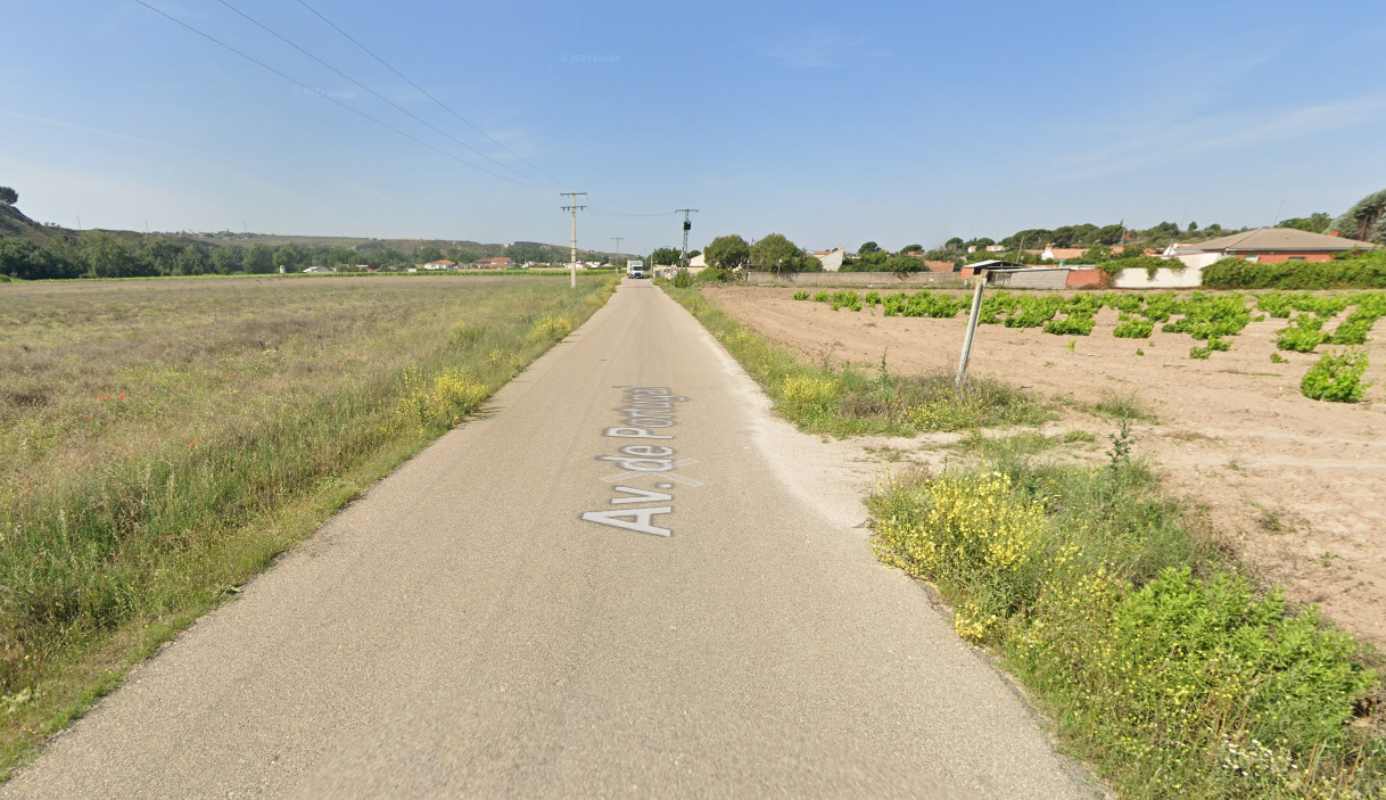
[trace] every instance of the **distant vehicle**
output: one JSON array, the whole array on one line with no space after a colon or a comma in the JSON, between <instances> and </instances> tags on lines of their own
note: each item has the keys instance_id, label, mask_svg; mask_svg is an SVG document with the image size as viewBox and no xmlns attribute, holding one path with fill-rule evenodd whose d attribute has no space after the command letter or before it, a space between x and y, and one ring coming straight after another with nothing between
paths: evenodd
<instances>
[{"instance_id":1,"label":"distant vehicle","mask_svg":"<svg viewBox=\"0 0 1386 800\"><path fill-rule=\"evenodd\" d=\"M649 274L642 260L633 259L628 261L627 266L627 274L629 278L642 279L648 278Z\"/></svg>"},{"instance_id":2,"label":"distant vehicle","mask_svg":"<svg viewBox=\"0 0 1386 800\"><path fill-rule=\"evenodd\" d=\"M304 273L317 274L334 273L336 270L325 266L315 265L307 267L303 271Z\"/></svg>"}]
</instances>

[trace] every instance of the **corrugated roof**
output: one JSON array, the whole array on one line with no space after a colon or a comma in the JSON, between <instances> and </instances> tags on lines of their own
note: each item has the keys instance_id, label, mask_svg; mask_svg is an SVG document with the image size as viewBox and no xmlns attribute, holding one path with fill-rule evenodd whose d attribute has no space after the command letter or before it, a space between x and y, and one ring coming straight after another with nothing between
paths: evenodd
<instances>
[{"instance_id":1,"label":"corrugated roof","mask_svg":"<svg viewBox=\"0 0 1386 800\"><path fill-rule=\"evenodd\" d=\"M1377 248L1373 243L1314 233L1288 228L1261 228L1180 246L1180 251L1207 252L1230 252L1342 251Z\"/></svg>"}]
</instances>

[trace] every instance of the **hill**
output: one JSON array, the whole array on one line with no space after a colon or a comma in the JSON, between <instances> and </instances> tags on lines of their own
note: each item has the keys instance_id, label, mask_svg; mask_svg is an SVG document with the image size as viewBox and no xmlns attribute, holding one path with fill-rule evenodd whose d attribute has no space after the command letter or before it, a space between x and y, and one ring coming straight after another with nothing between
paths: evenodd
<instances>
[{"instance_id":1,"label":"hill","mask_svg":"<svg viewBox=\"0 0 1386 800\"><path fill-rule=\"evenodd\" d=\"M15 206L0 202L0 237L20 238L38 245L45 246L55 244L64 240L75 238L74 232L54 225L44 225L29 218Z\"/></svg>"}]
</instances>

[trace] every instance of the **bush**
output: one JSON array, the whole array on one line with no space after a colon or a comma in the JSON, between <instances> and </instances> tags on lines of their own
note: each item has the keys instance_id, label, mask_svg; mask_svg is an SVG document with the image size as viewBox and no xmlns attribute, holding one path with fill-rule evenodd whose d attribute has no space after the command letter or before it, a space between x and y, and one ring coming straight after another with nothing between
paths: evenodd
<instances>
[{"instance_id":1,"label":"bush","mask_svg":"<svg viewBox=\"0 0 1386 800\"><path fill-rule=\"evenodd\" d=\"M828 303L831 299L831 294L826 291L820 291L813 295L813 302Z\"/></svg>"},{"instance_id":2,"label":"bush","mask_svg":"<svg viewBox=\"0 0 1386 800\"><path fill-rule=\"evenodd\" d=\"M558 317L546 316L537 321L532 328L529 335L529 339L535 342L547 340L555 341L563 339L573 330L572 321L565 317Z\"/></svg>"},{"instance_id":3,"label":"bush","mask_svg":"<svg viewBox=\"0 0 1386 800\"><path fill-rule=\"evenodd\" d=\"M797 290L793 295L793 299L797 301L805 301L810 299L810 293L805 290Z\"/></svg>"},{"instance_id":4,"label":"bush","mask_svg":"<svg viewBox=\"0 0 1386 800\"><path fill-rule=\"evenodd\" d=\"M1093 316L1075 316L1071 315L1061 320L1053 320L1046 322L1043 328L1045 332L1058 335L1089 336L1096 322Z\"/></svg>"},{"instance_id":5,"label":"bush","mask_svg":"<svg viewBox=\"0 0 1386 800\"><path fill-rule=\"evenodd\" d=\"M1313 351L1328 338L1322 331L1323 319L1310 314L1302 314L1297 317L1292 325L1280 331L1277 337L1277 348L1283 350L1308 353Z\"/></svg>"},{"instance_id":6,"label":"bush","mask_svg":"<svg viewBox=\"0 0 1386 800\"><path fill-rule=\"evenodd\" d=\"M461 422L462 418L476 409L490 394L488 387L455 370L450 370L438 376L431 385L411 388L400 400L397 409L400 414L414 420L421 428L452 427Z\"/></svg>"},{"instance_id":7,"label":"bush","mask_svg":"<svg viewBox=\"0 0 1386 800\"><path fill-rule=\"evenodd\" d=\"M1386 252L1374 251L1367 253L1356 253L1343 258L1325 262L1296 261L1270 264L1249 262L1238 258L1223 259L1205 268L1202 274L1204 287L1224 289L1291 289L1306 290L1348 288L1386 288Z\"/></svg>"},{"instance_id":8,"label":"bush","mask_svg":"<svg viewBox=\"0 0 1386 800\"><path fill-rule=\"evenodd\" d=\"M1367 797L1381 778L1386 751L1358 721L1377 686L1376 675L1357 661L1357 644L1344 634L1324 628L1313 611L1294 615L1277 593L1262 596L1184 528L1182 512L1160 492L1158 476L1131 460L1118 435L1108 466L1055 466L1004 453L977 469L901 481L870 499L877 551L883 559L935 584L954 609L954 626L961 636L996 647L1040 700L1055 711L1062 732L1111 779L1123 797Z\"/></svg>"},{"instance_id":9,"label":"bush","mask_svg":"<svg viewBox=\"0 0 1386 800\"><path fill-rule=\"evenodd\" d=\"M1366 353L1357 352L1338 355L1324 355L1305 375L1301 383L1301 392L1307 398L1318 400L1355 403L1361 401L1369 385L1361 380L1368 366Z\"/></svg>"},{"instance_id":10,"label":"bush","mask_svg":"<svg viewBox=\"0 0 1386 800\"><path fill-rule=\"evenodd\" d=\"M1118 338L1148 338L1152 335L1154 323L1148 320L1129 318L1120 320L1114 331L1114 336Z\"/></svg>"},{"instance_id":11,"label":"bush","mask_svg":"<svg viewBox=\"0 0 1386 800\"><path fill-rule=\"evenodd\" d=\"M692 286L693 280L687 269L680 268L677 272L673 280L673 285L678 288L688 288Z\"/></svg>"},{"instance_id":12,"label":"bush","mask_svg":"<svg viewBox=\"0 0 1386 800\"><path fill-rule=\"evenodd\" d=\"M736 280L736 273L732 270L715 266L708 266L702 270L695 276L694 280L700 283L728 283Z\"/></svg>"}]
</instances>

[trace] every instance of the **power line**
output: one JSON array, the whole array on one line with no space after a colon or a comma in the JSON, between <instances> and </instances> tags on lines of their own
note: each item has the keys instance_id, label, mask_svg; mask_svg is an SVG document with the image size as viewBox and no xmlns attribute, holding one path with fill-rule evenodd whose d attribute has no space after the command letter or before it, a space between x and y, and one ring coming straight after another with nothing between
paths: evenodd
<instances>
[{"instance_id":1,"label":"power line","mask_svg":"<svg viewBox=\"0 0 1386 800\"><path fill-rule=\"evenodd\" d=\"M143 0L133 0L138 4L195 34L235 54L245 60L308 92L312 93L344 109L392 132L472 169L480 171L502 180L514 181L514 178L492 172L483 167L460 158L454 154L441 149L383 121L368 113L341 101L320 89L304 83L200 29L182 20L167 13Z\"/></svg>"},{"instance_id":2,"label":"power line","mask_svg":"<svg viewBox=\"0 0 1386 800\"><path fill-rule=\"evenodd\" d=\"M416 90L492 143L506 151L536 172L547 177L552 181L552 177L521 156L508 146L494 138L481 127L457 112L380 56L375 53L311 5L304 0L297 0L298 3L342 36Z\"/></svg>"},{"instance_id":3,"label":"power line","mask_svg":"<svg viewBox=\"0 0 1386 800\"><path fill-rule=\"evenodd\" d=\"M596 216L617 217L659 217L668 216L679 213L678 211L646 212L604 212L599 210L595 210L591 212Z\"/></svg>"},{"instance_id":4,"label":"power line","mask_svg":"<svg viewBox=\"0 0 1386 800\"><path fill-rule=\"evenodd\" d=\"M375 90L328 62L312 53L302 46L249 15L226 0L217 0L220 4L344 79L379 99L438 134L447 138L466 149L504 169L513 169L446 131L435 126L381 93ZM514 178L505 175L505 179L517 182Z\"/></svg>"}]
</instances>

